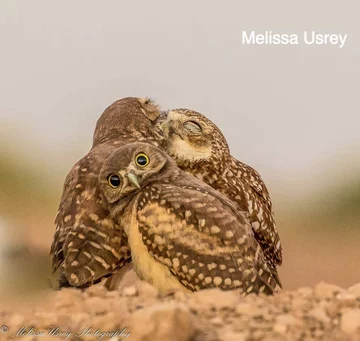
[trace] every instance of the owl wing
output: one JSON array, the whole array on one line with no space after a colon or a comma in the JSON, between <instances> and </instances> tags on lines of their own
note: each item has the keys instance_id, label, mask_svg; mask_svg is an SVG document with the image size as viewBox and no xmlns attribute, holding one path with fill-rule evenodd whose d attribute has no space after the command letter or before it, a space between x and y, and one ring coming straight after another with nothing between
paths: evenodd
<instances>
[{"instance_id":1,"label":"owl wing","mask_svg":"<svg viewBox=\"0 0 360 341\"><path fill-rule=\"evenodd\" d=\"M56 230L51 248L54 283L55 288L68 285L81 287L95 282L103 277L111 274L131 260L131 256L125 233L111 218L108 211L102 201L98 187L98 180L97 175L100 167L98 159L98 152L90 153L76 164L66 178L59 210L55 220ZM103 151L106 157L107 152Z\"/></svg>"},{"instance_id":2,"label":"owl wing","mask_svg":"<svg viewBox=\"0 0 360 341\"><path fill-rule=\"evenodd\" d=\"M138 226L144 244L151 255L159 262L167 266L171 272L184 286L193 291L205 288L218 287L224 290L240 288L246 293L255 292L264 292L269 294L279 287L277 280L277 274L273 274L268 267L263 255L261 248L254 238L250 226L242 215L238 214L236 210L227 205L227 199L216 192L196 186L180 186L169 184L156 184L146 189L139 195L137 212Z\"/></svg>"},{"instance_id":3,"label":"owl wing","mask_svg":"<svg viewBox=\"0 0 360 341\"><path fill-rule=\"evenodd\" d=\"M271 213L272 205L270 195L266 186L259 173L255 169L248 165L232 157L236 175L239 170L241 170L241 179L244 181L252 188L268 207Z\"/></svg>"},{"instance_id":4,"label":"owl wing","mask_svg":"<svg viewBox=\"0 0 360 341\"><path fill-rule=\"evenodd\" d=\"M233 174L237 174L241 179L241 187L236 181L231 188L231 192L241 191L241 195L234 195L233 200L237 202L241 207L247 207L249 214L249 219L253 229L256 239L260 244L264 252L265 256L271 267L275 268L282 263L282 249L279 235L273 216L271 199L267 188L260 175L251 167L233 158L230 167Z\"/></svg>"}]
</instances>

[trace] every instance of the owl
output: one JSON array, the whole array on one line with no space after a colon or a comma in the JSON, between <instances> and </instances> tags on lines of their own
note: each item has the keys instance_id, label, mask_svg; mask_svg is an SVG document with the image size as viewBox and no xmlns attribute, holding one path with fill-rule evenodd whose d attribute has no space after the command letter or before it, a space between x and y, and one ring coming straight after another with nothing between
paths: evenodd
<instances>
[{"instance_id":1,"label":"owl","mask_svg":"<svg viewBox=\"0 0 360 341\"><path fill-rule=\"evenodd\" d=\"M174 160L162 150L150 144L137 142L127 144L114 151L103 164L100 172L99 179L103 202L107 202L112 219L123 228L127 236L135 271L140 278L152 284L162 292L178 289L192 291L216 287L224 290L241 289L244 294L253 293L262 293L271 294L280 287L277 271L268 267L262 248L256 240L247 218L230 200L206 184L178 168Z\"/></svg>"},{"instance_id":2,"label":"owl","mask_svg":"<svg viewBox=\"0 0 360 341\"><path fill-rule=\"evenodd\" d=\"M131 261L131 256L126 236L118 224L113 221L100 195L98 176L104 160L118 147L130 142L139 141L144 141L159 147L164 139L154 123L160 114L158 107L149 99L125 98L114 103L107 108L98 120L94 134L93 145L89 153L76 163L66 178L58 213L55 220L56 228L51 248L53 275L53 287L58 288L65 286L85 287L97 282L123 267Z\"/></svg>"},{"instance_id":3,"label":"owl","mask_svg":"<svg viewBox=\"0 0 360 341\"><path fill-rule=\"evenodd\" d=\"M231 156L227 141L216 125L200 113L185 109L176 109L162 115L162 126L167 142L166 150L180 168L192 174L223 194L237 204L239 208L247 212L246 216L252 228L256 240L261 247L269 266L274 268L282 263L282 247L273 216L271 200L267 189L259 174L252 168Z\"/></svg>"}]
</instances>

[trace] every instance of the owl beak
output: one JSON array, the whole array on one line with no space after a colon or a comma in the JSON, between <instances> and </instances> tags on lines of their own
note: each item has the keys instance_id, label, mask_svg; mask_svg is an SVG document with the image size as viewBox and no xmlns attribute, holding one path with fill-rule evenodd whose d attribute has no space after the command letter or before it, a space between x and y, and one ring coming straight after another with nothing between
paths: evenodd
<instances>
[{"instance_id":1,"label":"owl beak","mask_svg":"<svg viewBox=\"0 0 360 341\"><path fill-rule=\"evenodd\" d=\"M139 183L138 178L135 174L131 173L128 173L127 176L129 180L129 182L138 188L140 188L140 184Z\"/></svg>"},{"instance_id":2,"label":"owl beak","mask_svg":"<svg viewBox=\"0 0 360 341\"><path fill-rule=\"evenodd\" d=\"M167 120L165 120L161 122L160 127L163 132L165 136L168 136L169 130L169 128Z\"/></svg>"},{"instance_id":3,"label":"owl beak","mask_svg":"<svg viewBox=\"0 0 360 341\"><path fill-rule=\"evenodd\" d=\"M166 120L161 123L161 128L164 134L165 138L169 138L170 137L173 135L177 135L182 139L184 139L180 132L175 129L177 128L174 128L172 121Z\"/></svg>"}]
</instances>

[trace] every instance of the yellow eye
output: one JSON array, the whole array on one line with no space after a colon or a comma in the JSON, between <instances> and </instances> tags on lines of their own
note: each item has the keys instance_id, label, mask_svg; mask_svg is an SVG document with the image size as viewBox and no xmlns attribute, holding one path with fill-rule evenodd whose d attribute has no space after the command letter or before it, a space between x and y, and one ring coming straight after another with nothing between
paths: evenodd
<instances>
[{"instance_id":1,"label":"yellow eye","mask_svg":"<svg viewBox=\"0 0 360 341\"><path fill-rule=\"evenodd\" d=\"M150 161L148 156L147 155L143 153L140 153L136 155L135 159L136 165L140 167L144 167L148 165Z\"/></svg>"},{"instance_id":2,"label":"yellow eye","mask_svg":"<svg viewBox=\"0 0 360 341\"><path fill-rule=\"evenodd\" d=\"M112 188L115 188L119 187L121 183L121 179L120 179L119 175L115 174L110 174L112 175L109 175L107 179L109 184Z\"/></svg>"}]
</instances>

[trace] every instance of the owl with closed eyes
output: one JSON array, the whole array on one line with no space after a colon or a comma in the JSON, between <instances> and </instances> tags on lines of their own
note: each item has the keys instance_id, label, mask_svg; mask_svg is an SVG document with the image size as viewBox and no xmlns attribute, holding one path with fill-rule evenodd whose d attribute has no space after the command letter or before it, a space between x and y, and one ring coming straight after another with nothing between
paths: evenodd
<instances>
[{"instance_id":1,"label":"owl with closed eyes","mask_svg":"<svg viewBox=\"0 0 360 341\"><path fill-rule=\"evenodd\" d=\"M166 151L176 162L181 169L192 174L220 192L236 204L241 209L246 212L246 218L252 229L255 239L259 244L270 267L274 268L282 263L282 248L279 235L274 220L271 201L269 193L259 174L251 167L233 157L230 152L226 139L215 124L198 112L185 109L175 109L163 114L163 120L162 125L167 143Z\"/></svg>"},{"instance_id":2,"label":"owl with closed eyes","mask_svg":"<svg viewBox=\"0 0 360 341\"><path fill-rule=\"evenodd\" d=\"M151 144L136 142L127 144L114 151L104 162L99 175L99 183L102 199L111 215L112 220L124 230L127 236L135 271L140 278L152 284L162 292L177 289L192 291L216 287L223 290L240 289L244 294L253 293L262 293L271 294L280 287L277 271L269 267L260 244L256 241L252 228L245 214L225 196L191 175L178 168L174 160L162 150Z\"/></svg>"},{"instance_id":3,"label":"owl with closed eyes","mask_svg":"<svg viewBox=\"0 0 360 341\"><path fill-rule=\"evenodd\" d=\"M157 105L148 99L132 98L124 98L114 103L107 108L98 120L95 131L91 150L78 162L74 166L66 178L58 213L55 221L56 229L51 249L53 274L53 286L57 289L65 286L84 287L97 282L122 268L131 261L131 256L126 235L118 223L114 222L102 198L98 181L98 176L104 160L118 147L134 141L144 141L155 146L160 146L163 139L161 131L156 129L154 123L160 114Z\"/></svg>"}]
</instances>

